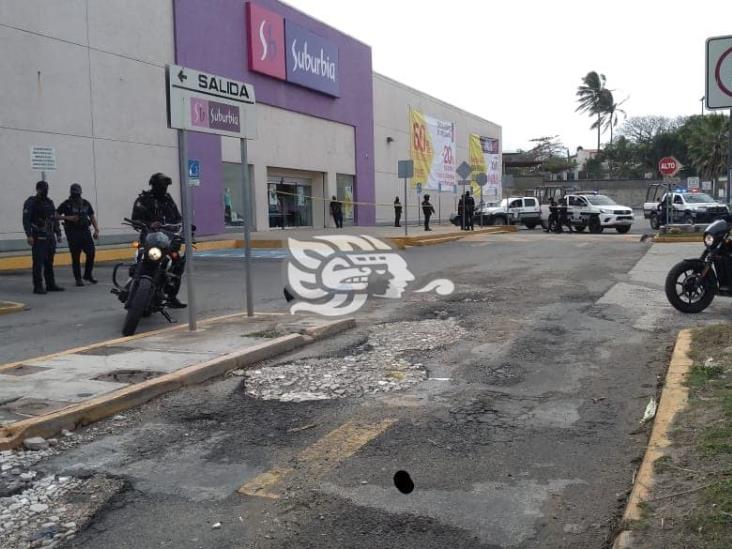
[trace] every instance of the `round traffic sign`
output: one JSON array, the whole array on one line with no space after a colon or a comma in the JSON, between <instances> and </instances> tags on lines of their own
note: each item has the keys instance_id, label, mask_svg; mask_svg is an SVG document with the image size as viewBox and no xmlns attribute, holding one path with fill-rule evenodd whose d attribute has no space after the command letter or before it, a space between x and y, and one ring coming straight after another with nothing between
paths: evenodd
<instances>
[{"instance_id":1,"label":"round traffic sign","mask_svg":"<svg viewBox=\"0 0 732 549\"><path fill-rule=\"evenodd\" d=\"M672 156L660 158L658 165L659 172L665 176L669 176L671 177L677 174L680 169L680 163Z\"/></svg>"},{"instance_id":2,"label":"round traffic sign","mask_svg":"<svg viewBox=\"0 0 732 549\"><path fill-rule=\"evenodd\" d=\"M732 97L732 83L731 85L732 80L727 76L728 83L725 80L724 75L732 75L732 48L728 48L720 57L715 68L715 79L721 91ZM723 65L727 61L728 69L723 71Z\"/></svg>"}]
</instances>

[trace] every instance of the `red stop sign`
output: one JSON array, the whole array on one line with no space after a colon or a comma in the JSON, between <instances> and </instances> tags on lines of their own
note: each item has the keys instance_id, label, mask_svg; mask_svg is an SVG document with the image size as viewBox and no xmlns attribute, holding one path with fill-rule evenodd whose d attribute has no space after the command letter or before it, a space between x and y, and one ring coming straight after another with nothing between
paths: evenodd
<instances>
[{"instance_id":1,"label":"red stop sign","mask_svg":"<svg viewBox=\"0 0 732 549\"><path fill-rule=\"evenodd\" d=\"M669 157L664 157L659 160L658 166L660 173L666 176L673 176L677 174L680 169L680 165L678 161L672 156L667 156Z\"/></svg>"}]
</instances>

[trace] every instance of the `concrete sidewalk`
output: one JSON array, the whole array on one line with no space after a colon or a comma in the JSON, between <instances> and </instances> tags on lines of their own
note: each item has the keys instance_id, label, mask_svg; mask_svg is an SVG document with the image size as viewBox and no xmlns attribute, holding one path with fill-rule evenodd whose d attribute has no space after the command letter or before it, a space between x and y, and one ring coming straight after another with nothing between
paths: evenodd
<instances>
[{"instance_id":1,"label":"concrete sidewalk","mask_svg":"<svg viewBox=\"0 0 732 549\"><path fill-rule=\"evenodd\" d=\"M437 244L459 239L472 234L514 232L518 229L514 226L477 227L474 231L463 231L451 224L445 223L441 225L433 225L432 231L427 232L420 226L409 226L408 231L409 235L405 237L403 227L381 226L366 227L352 226L341 229L329 228L297 228L282 230L255 231L251 233L252 247L258 249L277 249L286 248L288 238L309 240L318 235L352 234L357 235L365 234L382 239L397 247ZM196 252L242 248L244 244L242 232L229 232L218 235L211 235L197 238ZM97 245L96 262L115 261L129 261L134 254L129 244ZM0 271L11 271L31 268L32 262L30 249L22 252L8 252L0 253ZM55 257L55 266L71 265L71 258L67 248L61 247ZM129 241L131 244L136 238L131 233Z\"/></svg>"},{"instance_id":2,"label":"concrete sidewalk","mask_svg":"<svg viewBox=\"0 0 732 549\"><path fill-rule=\"evenodd\" d=\"M113 340L44 357L0 366L0 449L15 446L28 436L47 436L64 428L71 429L134 406L178 387L199 382L304 345L315 339L336 333L353 325L353 319L327 320L271 314L261 314L251 318L238 314L200 322L197 332L191 332L184 326Z\"/></svg>"}]
</instances>

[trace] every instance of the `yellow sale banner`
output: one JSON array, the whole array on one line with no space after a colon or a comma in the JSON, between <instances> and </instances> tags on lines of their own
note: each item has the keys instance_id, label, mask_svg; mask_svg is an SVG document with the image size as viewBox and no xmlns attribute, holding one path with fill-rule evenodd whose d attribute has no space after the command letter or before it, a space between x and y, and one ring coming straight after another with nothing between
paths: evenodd
<instances>
[{"instance_id":1,"label":"yellow sale banner","mask_svg":"<svg viewBox=\"0 0 732 549\"><path fill-rule=\"evenodd\" d=\"M482 196L485 201L499 201L502 195L501 172L501 157L499 143L498 139L480 136L477 134L469 134L469 162L473 171L471 175L471 184L472 194L477 197L481 195L481 188L476 179L478 173L482 173L486 174L487 180L482 189Z\"/></svg>"},{"instance_id":2,"label":"yellow sale banner","mask_svg":"<svg viewBox=\"0 0 732 549\"><path fill-rule=\"evenodd\" d=\"M410 133L411 143L410 148L411 158L414 164L414 175L412 179L412 187L421 182L423 189L437 190L456 185L455 142L455 132L453 123L441 121L414 110L410 110Z\"/></svg>"}]
</instances>

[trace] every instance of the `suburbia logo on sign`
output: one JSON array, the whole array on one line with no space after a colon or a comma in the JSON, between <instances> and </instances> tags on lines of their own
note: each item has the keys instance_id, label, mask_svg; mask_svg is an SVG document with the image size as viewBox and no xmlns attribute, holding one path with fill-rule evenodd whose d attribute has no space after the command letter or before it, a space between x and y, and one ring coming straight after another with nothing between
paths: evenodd
<instances>
[{"instance_id":1,"label":"suburbia logo on sign","mask_svg":"<svg viewBox=\"0 0 732 549\"><path fill-rule=\"evenodd\" d=\"M248 41L249 69L334 96L339 96L339 68L338 49L336 45L275 13L250 2L246 4Z\"/></svg>"},{"instance_id":2,"label":"suburbia logo on sign","mask_svg":"<svg viewBox=\"0 0 732 549\"><path fill-rule=\"evenodd\" d=\"M192 125L205 128L218 129L238 133L240 130L240 117L239 108L235 106L214 101L193 98L191 101L191 117Z\"/></svg>"},{"instance_id":3,"label":"suburbia logo on sign","mask_svg":"<svg viewBox=\"0 0 732 549\"><path fill-rule=\"evenodd\" d=\"M285 23L287 51L286 56L287 80L334 96L339 96L338 59L338 48L330 42L286 19Z\"/></svg>"},{"instance_id":4,"label":"suburbia logo on sign","mask_svg":"<svg viewBox=\"0 0 732 549\"><path fill-rule=\"evenodd\" d=\"M286 79L285 56L284 19L279 15L250 2L246 4L248 40L248 49L249 69L284 80Z\"/></svg>"}]
</instances>

